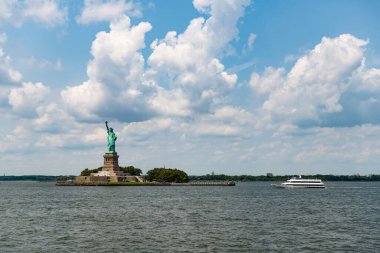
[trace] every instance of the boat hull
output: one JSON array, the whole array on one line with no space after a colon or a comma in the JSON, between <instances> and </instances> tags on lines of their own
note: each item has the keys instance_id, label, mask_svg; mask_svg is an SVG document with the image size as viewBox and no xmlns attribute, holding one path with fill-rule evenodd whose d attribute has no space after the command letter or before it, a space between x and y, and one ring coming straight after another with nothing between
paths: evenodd
<instances>
[{"instance_id":1,"label":"boat hull","mask_svg":"<svg viewBox=\"0 0 380 253\"><path fill-rule=\"evenodd\" d=\"M286 188L290 189L299 188L326 188L325 185L283 185L273 184L271 185L277 188Z\"/></svg>"}]
</instances>

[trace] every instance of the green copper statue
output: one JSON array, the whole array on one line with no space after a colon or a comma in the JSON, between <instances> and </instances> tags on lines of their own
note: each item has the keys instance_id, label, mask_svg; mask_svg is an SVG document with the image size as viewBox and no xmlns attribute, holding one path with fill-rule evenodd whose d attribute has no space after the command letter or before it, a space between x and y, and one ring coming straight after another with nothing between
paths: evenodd
<instances>
[{"instance_id":1,"label":"green copper statue","mask_svg":"<svg viewBox=\"0 0 380 253\"><path fill-rule=\"evenodd\" d=\"M108 135L108 152L106 153L116 153L115 147L115 143L117 139L117 137L115 133L113 132L113 128L109 128L108 125L108 121L105 122L106 126Z\"/></svg>"}]
</instances>

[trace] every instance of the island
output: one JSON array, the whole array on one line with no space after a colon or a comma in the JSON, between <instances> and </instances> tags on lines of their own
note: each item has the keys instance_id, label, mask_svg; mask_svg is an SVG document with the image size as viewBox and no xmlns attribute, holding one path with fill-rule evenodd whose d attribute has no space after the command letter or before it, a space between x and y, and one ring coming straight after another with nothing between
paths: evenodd
<instances>
[{"instance_id":1,"label":"island","mask_svg":"<svg viewBox=\"0 0 380 253\"><path fill-rule=\"evenodd\" d=\"M227 182L223 183L217 182L208 183L202 182L190 183L188 174L182 170L175 168L176 169L166 168L156 168L149 170L145 176L142 176L142 171L139 169L132 166L125 167L119 166L119 162L118 160L119 156L116 151L116 144L117 136L113 129L108 126L108 121L105 121L108 149L103 155L103 166L99 167L96 169L84 169L79 176L76 176L74 180L70 179L57 180L56 185L59 186L181 186L179 185L186 186L198 185L211 186L231 186L236 184L232 182Z\"/></svg>"}]
</instances>

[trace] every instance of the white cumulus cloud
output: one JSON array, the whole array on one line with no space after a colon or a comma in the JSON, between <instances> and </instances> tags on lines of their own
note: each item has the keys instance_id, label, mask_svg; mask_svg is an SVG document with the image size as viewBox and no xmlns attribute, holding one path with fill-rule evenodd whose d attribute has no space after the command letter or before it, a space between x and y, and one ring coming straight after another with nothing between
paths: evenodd
<instances>
[{"instance_id":1,"label":"white cumulus cloud","mask_svg":"<svg viewBox=\"0 0 380 253\"><path fill-rule=\"evenodd\" d=\"M64 24L67 18L67 8L60 8L58 1L52 0L26 0L25 3L25 8L23 11L23 19L31 19L37 22L45 24L49 26L61 25Z\"/></svg>"},{"instance_id":2,"label":"white cumulus cloud","mask_svg":"<svg viewBox=\"0 0 380 253\"><path fill-rule=\"evenodd\" d=\"M257 35L253 33L250 33L247 40L247 44L244 46L243 50L243 54L245 54L253 49L253 47L257 37Z\"/></svg>"},{"instance_id":3,"label":"white cumulus cloud","mask_svg":"<svg viewBox=\"0 0 380 253\"><path fill-rule=\"evenodd\" d=\"M19 83L21 81L22 75L20 72L13 68L12 63L11 57L7 55L6 55L1 46L1 45L7 41L7 37L5 33L1 33L0 36L0 86L6 85L15 84Z\"/></svg>"},{"instance_id":4,"label":"white cumulus cloud","mask_svg":"<svg viewBox=\"0 0 380 253\"><path fill-rule=\"evenodd\" d=\"M95 22L107 21L111 21L119 17L124 14L131 16L142 16L141 11L139 6L131 1L127 2L124 0L85 0L83 9L81 15L77 17L77 22L83 24L87 24Z\"/></svg>"},{"instance_id":5,"label":"white cumulus cloud","mask_svg":"<svg viewBox=\"0 0 380 253\"><path fill-rule=\"evenodd\" d=\"M8 99L13 111L23 116L30 117L35 116L37 107L40 106L50 92L50 88L38 82L39 83L24 82L21 88L15 88L11 90Z\"/></svg>"},{"instance_id":6,"label":"white cumulus cloud","mask_svg":"<svg viewBox=\"0 0 380 253\"><path fill-rule=\"evenodd\" d=\"M272 67L266 67L265 70L263 74L253 73L252 73L250 81L250 85L257 93L262 94L268 93L274 90L282 85L284 81L284 77L283 76L285 72L285 68L280 68L276 69Z\"/></svg>"},{"instance_id":7,"label":"white cumulus cloud","mask_svg":"<svg viewBox=\"0 0 380 253\"><path fill-rule=\"evenodd\" d=\"M37 107L36 110L37 114L37 118L32 121L32 125L36 131L42 132L59 133L63 132L68 131L74 128L78 125L72 116L71 116L62 108L56 103L49 103L49 104Z\"/></svg>"},{"instance_id":8,"label":"white cumulus cloud","mask_svg":"<svg viewBox=\"0 0 380 253\"><path fill-rule=\"evenodd\" d=\"M4 1L0 1L0 20L2 20L6 21L10 19L13 15L14 9L19 4L17 0L2 0Z\"/></svg>"},{"instance_id":9,"label":"white cumulus cloud","mask_svg":"<svg viewBox=\"0 0 380 253\"><path fill-rule=\"evenodd\" d=\"M241 1L193 1L196 9L210 16L206 19L202 17L192 20L184 32L179 34L174 31L168 32L164 39L154 41L151 45L152 53L148 59L148 69L144 68L145 60L141 52L145 45L145 34L152 29L150 23L142 22L135 26L131 25L130 18L124 15L112 20L109 32L103 31L98 33L92 45L91 52L94 58L88 65L87 72L89 79L81 85L67 88L61 94L66 106L72 114L83 120L96 120L106 117L114 118L124 122L129 122L146 120L156 115L163 115L188 116L195 112L203 113L210 111L212 106L219 103L225 94L233 88L237 81L237 75L226 72L219 58L231 40L237 38L238 32L236 27L238 19L243 16L245 7L251 2L246 0Z\"/></svg>"},{"instance_id":10,"label":"white cumulus cloud","mask_svg":"<svg viewBox=\"0 0 380 253\"><path fill-rule=\"evenodd\" d=\"M230 41L236 38L238 32L236 25L239 18L243 16L245 7L251 2L247 1L208 1L198 0L193 2L196 9L201 12L210 15L207 19L201 17L192 20L184 32L179 34L174 31L168 32L163 40L156 40L150 45L153 51L148 60L150 68L148 72L151 75L157 80L165 79L165 85L181 96L177 97L179 101L187 101L180 103L189 105L188 110L198 112L209 112L212 104L217 103L221 97L234 87L237 81L237 75L225 71L224 66L218 58L228 46Z\"/></svg>"},{"instance_id":11,"label":"white cumulus cloud","mask_svg":"<svg viewBox=\"0 0 380 253\"><path fill-rule=\"evenodd\" d=\"M248 49L252 49L253 47L253 45L256 39L257 35L253 33L251 33L248 38L248 42L247 43Z\"/></svg>"},{"instance_id":12,"label":"white cumulus cloud","mask_svg":"<svg viewBox=\"0 0 380 253\"><path fill-rule=\"evenodd\" d=\"M335 38L324 37L321 42L310 51L296 61L293 67L286 74L283 68L276 69L271 67L267 67L263 74L253 73L250 82L251 87L259 93L266 93L270 95L262 107L262 112L268 121L283 121L305 126L309 125L332 126L338 124L355 124L368 123L368 119L360 118L363 113L372 114L368 109L375 104L379 104L379 95L372 94L372 100L358 93L380 88L380 71L376 69L366 69L365 64L365 47L369 42L348 34L343 34ZM372 103L372 106L366 107L365 103Z\"/></svg>"},{"instance_id":13,"label":"white cumulus cloud","mask_svg":"<svg viewBox=\"0 0 380 253\"><path fill-rule=\"evenodd\" d=\"M64 24L67 19L67 8L60 5L58 0L25 0L21 1L9 0L4 0L0 2L0 20L6 21L16 26L21 26L25 21L30 20L51 27Z\"/></svg>"},{"instance_id":14,"label":"white cumulus cloud","mask_svg":"<svg viewBox=\"0 0 380 253\"><path fill-rule=\"evenodd\" d=\"M99 32L93 42L91 52L94 58L88 65L87 70L89 80L78 86L70 87L66 88L61 94L64 102L69 111L82 120L95 120L105 117L117 118L121 121L139 121L149 116L152 112L148 101L154 89L150 83L144 82L143 76L144 70L144 59L140 51L145 47L144 41L145 35L151 28L150 23L142 22L135 26L131 26L129 17L125 16L119 18L111 22L109 32Z\"/></svg>"}]
</instances>

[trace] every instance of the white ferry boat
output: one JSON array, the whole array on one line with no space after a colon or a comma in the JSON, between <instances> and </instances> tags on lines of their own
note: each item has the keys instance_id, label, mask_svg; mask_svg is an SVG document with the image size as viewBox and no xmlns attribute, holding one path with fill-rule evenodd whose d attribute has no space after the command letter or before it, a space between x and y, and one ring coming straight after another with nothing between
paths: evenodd
<instances>
[{"instance_id":1,"label":"white ferry boat","mask_svg":"<svg viewBox=\"0 0 380 253\"><path fill-rule=\"evenodd\" d=\"M321 179L302 179L301 175L297 178L298 177L294 177L284 182L279 185L273 184L273 186L280 188L325 188L325 186Z\"/></svg>"}]
</instances>

